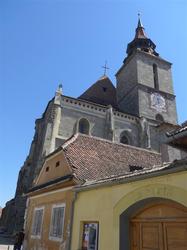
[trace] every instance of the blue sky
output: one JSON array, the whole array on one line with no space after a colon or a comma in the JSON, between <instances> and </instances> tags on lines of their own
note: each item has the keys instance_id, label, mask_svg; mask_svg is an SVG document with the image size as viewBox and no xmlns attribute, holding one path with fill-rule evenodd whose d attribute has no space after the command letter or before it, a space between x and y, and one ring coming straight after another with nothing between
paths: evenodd
<instances>
[{"instance_id":1,"label":"blue sky","mask_svg":"<svg viewBox=\"0 0 187 250\"><path fill-rule=\"evenodd\" d=\"M1 144L0 149L0 206L4 206L5 202L14 196L18 172L28 153L30 144L34 133L35 119L41 116L48 102L52 98L59 83L63 83L63 90L65 95L77 97L103 74L102 66L106 59L110 68L108 75L115 85L115 74L124 60L127 43L133 39L137 21L137 12L142 12L142 19L147 35L157 44L157 50L163 58L173 63L173 79L179 119L179 124L187 118L187 109L186 105L187 89L187 0L159 0L155 1L147 0L83 0L0 0L0 7L0 112L1 116L0 131Z\"/></svg>"}]
</instances>

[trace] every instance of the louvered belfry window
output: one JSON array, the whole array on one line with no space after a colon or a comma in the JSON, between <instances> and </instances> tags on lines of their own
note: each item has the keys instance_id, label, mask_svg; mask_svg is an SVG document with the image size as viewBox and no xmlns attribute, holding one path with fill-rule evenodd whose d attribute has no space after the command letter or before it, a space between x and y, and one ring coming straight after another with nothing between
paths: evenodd
<instances>
[{"instance_id":1,"label":"louvered belfry window","mask_svg":"<svg viewBox=\"0 0 187 250\"><path fill-rule=\"evenodd\" d=\"M53 239L61 239L63 235L63 227L64 221L65 205L63 204L59 204L61 205L54 205L52 210L52 214L50 228L50 238Z\"/></svg>"},{"instance_id":2,"label":"louvered belfry window","mask_svg":"<svg viewBox=\"0 0 187 250\"><path fill-rule=\"evenodd\" d=\"M42 226L43 218L44 208L42 207L38 208L35 208L34 213L32 228L32 236L36 237L40 237L41 236Z\"/></svg>"}]
</instances>

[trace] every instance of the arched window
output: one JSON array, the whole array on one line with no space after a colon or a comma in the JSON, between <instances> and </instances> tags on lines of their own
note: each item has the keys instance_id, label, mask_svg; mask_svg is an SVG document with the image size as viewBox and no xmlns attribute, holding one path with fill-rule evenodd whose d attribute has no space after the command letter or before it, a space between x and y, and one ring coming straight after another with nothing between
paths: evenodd
<instances>
[{"instance_id":1,"label":"arched window","mask_svg":"<svg viewBox=\"0 0 187 250\"><path fill-rule=\"evenodd\" d=\"M164 122L164 119L162 115L161 114L157 114L155 117L156 120L160 122Z\"/></svg>"},{"instance_id":2,"label":"arched window","mask_svg":"<svg viewBox=\"0 0 187 250\"><path fill-rule=\"evenodd\" d=\"M128 140L127 136L123 135L122 137L121 135L120 142L120 143L125 144L129 144L129 140Z\"/></svg>"},{"instance_id":3,"label":"arched window","mask_svg":"<svg viewBox=\"0 0 187 250\"><path fill-rule=\"evenodd\" d=\"M120 143L125 144L132 145L131 136L129 132L130 131L125 131L127 130L123 131L120 135Z\"/></svg>"},{"instance_id":4,"label":"arched window","mask_svg":"<svg viewBox=\"0 0 187 250\"><path fill-rule=\"evenodd\" d=\"M90 126L90 125L87 119L83 118L79 120L78 128L78 132L84 134L89 134Z\"/></svg>"},{"instance_id":5,"label":"arched window","mask_svg":"<svg viewBox=\"0 0 187 250\"><path fill-rule=\"evenodd\" d=\"M157 65L155 64L153 64L153 72L154 84L154 88L158 90L159 88L158 76L158 72Z\"/></svg>"}]
</instances>

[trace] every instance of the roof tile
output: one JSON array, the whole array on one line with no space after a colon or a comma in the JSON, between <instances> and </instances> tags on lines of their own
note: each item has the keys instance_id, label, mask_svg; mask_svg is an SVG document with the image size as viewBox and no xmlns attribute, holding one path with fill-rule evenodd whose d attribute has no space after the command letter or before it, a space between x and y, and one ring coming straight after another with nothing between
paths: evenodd
<instances>
[{"instance_id":1,"label":"roof tile","mask_svg":"<svg viewBox=\"0 0 187 250\"><path fill-rule=\"evenodd\" d=\"M114 143L103 139L84 135L78 134L68 142L68 141L63 145L63 149L67 159L72 167L75 174L78 179L83 180L97 180L110 177L115 176L126 174L131 172L130 166L136 166L144 169L153 167L162 163L161 159L161 155L157 153L152 151L118 143Z\"/></svg>"}]
</instances>

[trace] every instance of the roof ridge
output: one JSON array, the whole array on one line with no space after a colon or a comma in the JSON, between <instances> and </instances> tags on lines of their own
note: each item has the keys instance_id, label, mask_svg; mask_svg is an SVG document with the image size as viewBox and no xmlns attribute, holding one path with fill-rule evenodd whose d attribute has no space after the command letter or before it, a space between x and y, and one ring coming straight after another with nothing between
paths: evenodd
<instances>
[{"instance_id":1,"label":"roof ridge","mask_svg":"<svg viewBox=\"0 0 187 250\"><path fill-rule=\"evenodd\" d=\"M75 134L64 142L61 147L63 150L69 145L75 141L78 137L79 133L77 133Z\"/></svg>"}]
</instances>

